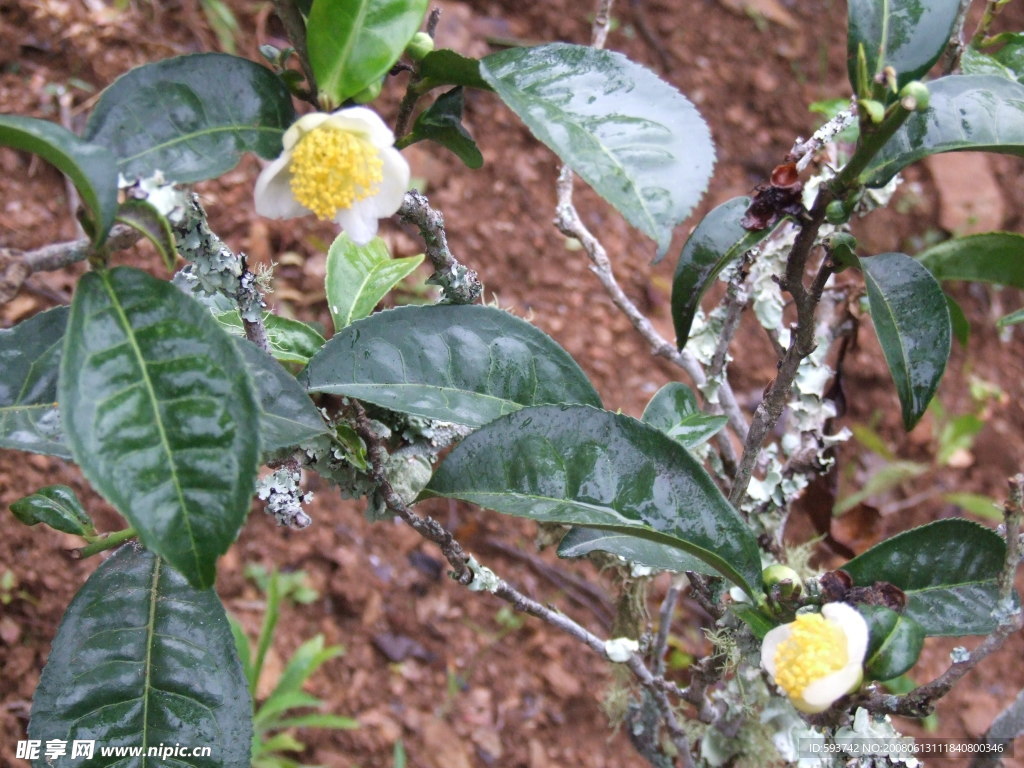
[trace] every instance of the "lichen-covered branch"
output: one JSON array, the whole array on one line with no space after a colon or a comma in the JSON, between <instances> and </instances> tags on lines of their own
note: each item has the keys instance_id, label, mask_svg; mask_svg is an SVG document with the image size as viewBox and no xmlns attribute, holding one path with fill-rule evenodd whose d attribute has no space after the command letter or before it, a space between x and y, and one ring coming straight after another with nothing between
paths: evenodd
<instances>
[{"instance_id":1,"label":"lichen-covered branch","mask_svg":"<svg viewBox=\"0 0 1024 768\"><path fill-rule=\"evenodd\" d=\"M449 249L444 228L444 218L440 212L430 207L427 197L415 190L408 191L397 214L400 219L417 227L425 244L425 253L435 270L428 282L442 287L442 303L457 304L469 304L475 302L481 295L483 288L477 273L458 262Z\"/></svg>"}]
</instances>

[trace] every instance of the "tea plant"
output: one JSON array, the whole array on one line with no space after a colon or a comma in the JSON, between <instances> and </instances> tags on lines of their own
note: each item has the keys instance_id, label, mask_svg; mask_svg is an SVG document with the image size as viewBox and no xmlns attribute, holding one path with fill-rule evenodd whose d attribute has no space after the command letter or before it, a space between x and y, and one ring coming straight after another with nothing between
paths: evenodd
<instances>
[{"instance_id":1,"label":"tea plant","mask_svg":"<svg viewBox=\"0 0 1024 768\"><path fill-rule=\"evenodd\" d=\"M302 472L318 472L347 496L366 497L372 517L398 517L441 548L456 582L547 622L630 673L618 711L638 751L654 766L747 764L804 759L831 764L909 762L888 715L925 716L960 678L1022 626L1013 580L1019 563L1024 477L1013 478L1002 529L947 518L893 536L823 575L782 540L791 501L834 463L833 447L849 433L828 431L838 409L827 388L841 360L845 309L864 292L908 430L921 419L945 371L954 329L945 280L975 280L1024 287L1020 234L1001 232L952 239L918 254L862 252L848 222L887 202L900 170L932 154L969 149L1024 155L1023 34L989 31L1003 0L986 3L977 33L964 40L965 2L848 2L850 104L786 156L753 195L727 201L702 218L679 253L672 288L675 340L663 339L618 284L611 254L584 224L572 200L576 174L667 256L672 232L702 197L715 161L710 132L694 105L651 71L604 47L611 1L598 3L591 47L558 43L505 50L477 60L432 47L438 17L423 0L276 0L292 49L262 49L271 68L227 54L199 54L150 63L125 74L100 94L80 137L46 120L0 115L0 143L41 156L65 173L80 193L86 240L5 256L0 299L9 300L29 274L89 259L70 306L50 309L0 333L0 445L72 460L130 527L101 535L68 487L48 487L12 505L17 520L80 535L84 557L136 538L103 562L68 607L34 699L28 736L35 744L94 738L106 745L214 744L216 755L186 765L244 766L252 760L254 661L243 662L213 586L217 559L233 544L257 494L282 526L306 527ZM604 289L652 349L688 377L657 392L639 421L607 408L578 365L544 332L480 300L481 282L448 243L441 214L410 183L402 148L428 139L477 169L484 158L461 120L465 89L493 92L562 161L555 226L581 245ZM524 594L465 551L450 531L415 509L419 499L450 498L568 528L557 549L565 558L610 553L631 575L668 570L676 575L654 627L641 618L605 638ZM255 184L256 211L271 217L314 215L343 227L327 256L326 295L334 327L328 341L310 326L264 311L264 282L211 229L188 184L226 174L246 151L271 160ZM778 372L752 413L743 412L729 384L730 347L740 313L749 306L778 351ZM374 313L377 303L422 261L393 258L376 234L379 220L394 216L418 229L441 301ZM677 599L684 589L706 609L715 651L692 662L685 687L665 676L665 659ZM959 649L940 677L898 695L877 685L913 669L926 636L985 635L973 652ZM117 250L146 236L176 273L171 283L115 263ZM368 104L404 77L405 91L392 129ZM998 718L991 738L1013 738L1024 720L1017 704ZM854 738L879 738L883 750L864 759L851 750ZM722 301L702 308L702 298L716 279L727 283ZM266 702L256 711L257 731L266 728Z\"/></svg>"}]
</instances>

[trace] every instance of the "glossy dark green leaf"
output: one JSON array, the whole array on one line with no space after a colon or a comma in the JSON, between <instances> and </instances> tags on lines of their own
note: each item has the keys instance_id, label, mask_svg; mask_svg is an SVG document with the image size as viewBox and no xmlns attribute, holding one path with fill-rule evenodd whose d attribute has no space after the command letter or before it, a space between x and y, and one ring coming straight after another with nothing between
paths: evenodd
<instances>
[{"instance_id":1,"label":"glossy dark green leaf","mask_svg":"<svg viewBox=\"0 0 1024 768\"><path fill-rule=\"evenodd\" d=\"M960 305L947 294L945 297L950 316L951 324L951 329L953 336L962 346L966 347L969 341L970 331L970 326L966 316Z\"/></svg>"},{"instance_id":2,"label":"glossy dark green leaf","mask_svg":"<svg viewBox=\"0 0 1024 768\"><path fill-rule=\"evenodd\" d=\"M314 0L308 19L307 30L307 46L310 62L321 96L336 107L382 79L401 56L406 46L420 27L427 9L427 0Z\"/></svg>"},{"instance_id":3,"label":"glossy dark green leaf","mask_svg":"<svg viewBox=\"0 0 1024 768\"><path fill-rule=\"evenodd\" d=\"M670 382L658 390L647 405L642 415L642 420L676 440L688 448L696 447L709 439L722 429L728 420L726 416L706 414L700 411L696 397L690 388L680 382Z\"/></svg>"},{"instance_id":4,"label":"glossy dark green leaf","mask_svg":"<svg viewBox=\"0 0 1024 768\"><path fill-rule=\"evenodd\" d=\"M249 768L252 727L252 704L223 607L212 589L196 590L168 564L150 552L129 544L118 550L96 570L74 598L62 620L34 696L29 729L29 739L71 741L96 740L91 766L167 766L205 768ZM162 746L210 746L211 756L127 760L122 756L101 756L100 747L140 747L145 750ZM34 761L35 768L50 768L45 758Z\"/></svg>"},{"instance_id":5,"label":"glossy dark green leaf","mask_svg":"<svg viewBox=\"0 0 1024 768\"><path fill-rule=\"evenodd\" d=\"M494 89L480 76L480 60L464 56L452 50L446 49L433 50L419 63L419 73L426 86L431 87L443 85L456 85L476 88L489 91Z\"/></svg>"},{"instance_id":6,"label":"glossy dark green leaf","mask_svg":"<svg viewBox=\"0 0 1024 768\"><path fill-rule=\"evenodd\" d=\"M85 138L107 147L117 158L117 170L127 178L146 177L160 170L166 179L185 183L216 177L235 167L244 152L253 152L267 159L280 155L282 135L295 118L290 95L282 80L268 69L240 57L216 52L182 56L147 64L128 72L103 91L85 129Z\"/></svg>"},{"instance_id":7,"label":"glossy dark green leaf","mask_svg":"<svg viewBox=\"0 0 1024 768\"><path fill-rule=\"evenodd\" d=\"M869 642L864 662L865 672L870 679L879 680L889 680L904 674L917 662L923 646L925 635L923 628L913 619L906 615L900 614L884 606L874 605L858 605L857 609L867 621L869 629Z\"/></svg>"},{"instance_id":8,"label":"glossy dark green leaf","mask_svg":"<svg viewBox=\"0 0 1024 768\"><path fill-rule=\"evenodd\" d=\"M656 241L659 256L667 252L674 227L686 217L703 195L714 164L715 153L708 126L690 101L658 76L616 52L562 43L554 43L533 48L516 48L493 54L480 61L481 75L539 139L624 216L628 222Z\"/></svg>"},{"instance_id":9,"label":"glossy dark green leaf","mask_svg":"<svg viewBox=\"0 0 1024 768\"><path fill-rule=\"evenodd\" d=\"M370 315L384 296L395 286L415 270L423 261L423 255L393 259L386 243L380 238L375 238L366 245L356 245L343 231L331 245L327 256L325 285L328 304L336 332L354 321Z\"/></svg>"},{"instance_id":10,"label":"glossy dark green leaf","mask_svg":"<svg viewBox=\"0 0 1024 768\"><path fill-rule=\"evenodd\" d=\"M930 106L926 111L912 114L872 160L860 177L863 182L871 186L882 186L906 166L929 155L959 150L988 151L1024 156L1024 85L1001 77L989 75L952 75L929 82Z\"/></svg>"},{"instance_id":11,"label":"glossy dark green leaf","mask_svg":"<svg viewBox=\"0 0 1024 768\"><path fill-rule=\"evenodd\" d=\"M262 315L271 353L275 359L284 362L306 364L312 356L318 352L326 341L320 333L306 323L266 312ZM223 329L236 337L245 337L245 327L237 309L233 309L213 316Z\"/></svg>"},{"instance_id":12,"label":"glossy dark green leaf","mask_svg":"<svg viewBox=\"0 0 1024 768\"><path fill-rule=\"evenodd\" d=\"M740 224L751 198L737 197L716 207L704 217L687 240L680 254L673 279L671 299L672 315L676 333L677 345L680 349L685 346L692 324L704 294L724 267L761 241L773 231L773 227L751 232L744 229Z\"/></svg>"},{"instance_id":13,"label":"glossy dark green leaf","mask_svg":"<svg viewBox=\"0 0 1024 768\"><path fill-rule=\"evenodd\" d=\"M930 402L943 375L951 347L951 321L945 297L937 281L920 263L905 254L885 253L861 260L873 323L900 400L904 426L908 431L918 422Z\"/></svg>"},{"instance_id":14,"label":"glossy dark green leaf","mask_svg":"<svg viewBox=\"0 0 1024 768\"><path fill-rule=\"evenodd\" d=\"M626 416L579 405L555 405L526 408L491 422L459 443L438 469L423 495L457 498L501 512L543 521L575 525L633 535L682 550L701 560L752 595L760 583L761 565L755 537L697 461L679 444L652 427Z\"/></svg>"},{"instance_id":15,"label":"glossy dark green leaf","mask_svg":"<svg viewBox=\"0 0 1024 768\"><path fill-rule=\"evenodd\" d=\"M1024 235L1008 232L990 232L946 240L917 255L917 259L939 280L958 280L988 282L1024 289Z\"/></svg>"},{"instance_id":16,"label":"glossy dark green leaf","mask_svg":"<svg viewBox=\"0 0 1024 768\"><path fill-rule=\"evenodd\" d=\"M68 316L68 307L62 306L35 315L9 329L0 330L0 447L53 455L70 460L72 454L65 441L57 405L57 386L62 344Z\"/></svg>"},{"instance_id":17,"label":"glossy dark green leaf","mask_svg":"<svg viewBox=\"0 0 1024 768\"><path fill-rule=\"evenodd\" d=\"M91 536L96 534L95 526L72 489L64 485L51 485L41 489L10 504L10 510L18 520L27 525L42 523L56 530L80 536Z\"/></svg>"},{"instance_id":18,"label":"glossy dark green leaf","mask_svg":"<svg viewBox=\"0 0 1024 768\"><path fill-rule=\"evenodd\" d=\"M412 139L409 143L429 139L445 147L458 156L466 166L472 169L480 168L483 164L483 157L476 143L461 122L464 104L462 87L456 87L438 97L432 105L418 115L412 130Z\"/></svg>"},{"instance_id":19,"label":"glossy dark green leaf","mask_svg":"<svg viewBox=\"0 0 1024 768\"><path fill-rule=\"evenodd\" d=\"M1005 543L999 535L982 525L963 519L949 518L912 529L880 543L842 566L858 586L870 586L876 581L886 581L904 590L908 599L905 615L919 623L927 635L953 636L989 633L998 624L992 616L998 601L998 581L1005 555Z\"/></svg>"},{"instance_id":20,"label":"glossy dark green leaf","mask_svg":"<svg viewBox=\"0 0 1024 768\"><path fill-rule=\"evenodd\" d=\"M679 572L692 571L717 576L717 571L707 563L679 548L624 533L574 526L564 536L557 547L557 555L564 558L579 558L597 550L616 555L636 564L660 570Z\"/></svg>"},{"instance_id":21,"label":"glossy dark green leaf","mask_svg":"<svg viewBox=\"0 0 1024 768\"><path fill-rule=\"evenodd\" d=\"M234 341L243 358L255 385L260 409L260 446L265 454L292 447L319 435L327 434L326 424L305 390L298 382L279 362L246 339L235 337Z\"/></svg>"},{"instance_id":22,"label":"glossy dark green leaf","mask_svg":"<svg viewBox=\"0 0 1024 768\"><path fill-rule=\"evenodd\" d=\"M1024 82L1024 33L1008 33L1000 36L1002 44L997 50L990 52L982 52L968 45L961 58L961 67L964 74L989 74L1002 76L1020 82Z\"/></svg>"},{"instance_id":23,"label":"glossy dark green leaf","mask_svg":"<svg viewBox=\"0 0 1024 768\"><path fill-rule=\"evenodd\" d=\"M303 377L309 390L350 396L401 412L477 427L523 406L560 402L599 405L601 400L580 368L562 348L536 327L502 310L476 305L435 305L418 307L410 306L380 312L354 323L337 333L310 362Z\"/></svg>"},{"instance_id":24,"label":"glossy dark green leaf","mask_svg":"<svg viewBox=\"0 0 1024 768\"><path fill-rule=\"evenodd\" d=\"M176 242L168 220L151 204L147 200L128 199L119 206L116 220L134 228L150 241L157 250L165 267L169 271L173 271L177 257Z\"/></svg>"},{"instance_id":25,"label":"glossy dark green leaf","mask_svg":"<svg viewBox=\"0 0 1024 768\"><path fill-rule=\"evenodd\" d=\"M889 65L896 71L899 85L923 77L937 60L947 44L959 11L960 0L848 0L848 66L850 82L857 91L856 65L858 48L863 45L868 63L868 76L872 77Z\"/></svg>"},{"instance_id":26,"label":"glossy dark green leaf","mask_svg":"<svg viewBox=\"0 0 1024 768\"><path fill-rule=\"evenodd\" d=\"M44 120L16 115L0 115L0 146L6 146L36 154L70 178L92 215L91 234L93 243L101 245L113 223L118 205L118 175L114 156L99 143L84 140L57 124Z\"/></svg>"},{"instance_id":27,"label":"glossy dark green leaf","mask_svg":"<svg viewBox=\"0 0 1024 768\"><path fill-rule=\"evenodd\" d=\"M245 366L229 336L221 330L206 309L172 285L134 269L123 267L108 271L87 273L78 283L65 336L59 384L60 413L73 454L91 484L129 520L147 547L164 557L199 588L212 585L217 558L234 541L250 507L259 456L259 408Z\"/></svg>"}]
</instances>

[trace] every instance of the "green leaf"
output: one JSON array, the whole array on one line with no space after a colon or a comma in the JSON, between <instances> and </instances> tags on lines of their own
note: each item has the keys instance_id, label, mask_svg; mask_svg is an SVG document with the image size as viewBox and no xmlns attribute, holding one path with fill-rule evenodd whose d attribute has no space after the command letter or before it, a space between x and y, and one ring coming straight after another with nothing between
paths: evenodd
<instances>
[{"instance_id":1,"label":"green leaf","mask_svg":"<svg viewBox=\"0 0 1024 768\"><path fill-rule=\"evenodd\" d=\"M945 298L950 315L951 325L951 329L953 336L962 346L966 347L969 341L970 331L970 326L966 316L960 305L946 293Z\"/></svg>"},{"instance_id":2,"label":"green leaf","mask_svg":"<svg viewBox=\"0 0 1024 768\"><path fill-rule=\"evenodd\" d=\"M702 297L724 267L772 233L773 227L751 232L744 229L740 224L751 198L737 197L717 206L702 219L683 246L673 278L671 304L678 348L682 349L685 345Z\"/></svg>"},{"instance_id":3,"label":"green leaf","mask_svg":"<svg viewBox=\"0 0 1024 768\"><path fill-rule=\"evenodd\" d=\"M1024 323L1024 309L1020 309L1008 314L997 320L997 327L1002 328L1013 325Z\"/></svg>"},{"instance_id":4,"label":"green leaf","mask_svg":"<svg viewBox=\"0 0 1024 768\"><path fill-rule=\"evenodd\" d=\"M180 574L152 553L127 544L99 566L74 598L62 620L33 700L28 738L42 740L95 740L100 747L157 747L176 744L211 747L212 757L176 757L172 764L200 768L248 768L252 730L251 702L223 607L213 590L195 590ZM171 761L101 757L98 747L89 766L170 765ZM35 768L47 768L46 759L35 760Z\"/></svg>"},{"instance_id":5,"label":"green leaf","mask_svg":"<svg viewBox=\"0 0 1024 768\"><path fill-rule=\"evenodd\" d=\"M93 142L84 140L59 125L49 121L15 115L0 115L0 146L6 146L36 154L70 178L93 216L89 228L93 245L101 245L114 221L118 205L118 176L114 158L105 147Z\"/></svg>"},{"instance_id":6,"label":"green leaf","mask_svg":"<svg viewBox=\"0 0 1024 768\"><path fill-rule=\"evenodd\" d=\"M295 118L290 95L282 80L266 68L239 57L215 52L177 57L140 66L128 72L103 91L86 127L85 137L108 148L117 158L117 170L127 178L147 177L160 170L166 179L186 183L217 177L233 168L247 150L268 159L280 155L282 135Z\"/></svg>"},{"instance_id":7,"label":"green leaf","mask_svg":"<svg viewBox=\"0 0 1024 768\"><path fill-rule=\"evenodd\" d=\"M849 0L848 5L848 67L850 81L856 93L858 87L856 67L858 49L863 44L868 60L868 76L874 76L889 65L896 71L898 84L922 78L938 59L948 42L959 12L959 0Z\"/></svg>"},{"instance_id":8,"label":"green leaf","mask_svg":"<svg viewBox=\"0 0 1024 768\"><path fill-rule=\"evenodd\" d=\"M638 229L656 241L659 257L668 250L674 227L688 215L704 193L714 163L715 152L708 127L691 102L655 74L615 52L560 42L531 48L515 48L490 55L481 61L481 75L533 133Z\"/></svg>"},{"instance_id":9,"label":"green leaf","mask_svg":"<svg viewBox=\"0 0 1024 768\"><path fill-rule=\"evenodd\" d=\"M271 313L266 311L262 317L267 335L271 354L278 361L305 365L313 355L317 353L325 343L323 336L308 324ZM233 309L213 316L225 331L236 337L245 337L245 330L243 322L237 309Z\"/></svg>"},{"instance_id":10,"label":"green leaf","mask_svg":"<svg viewBox=\"0 0 1024 768\"><path fill-rule=\"evenodd\" d=\"M942 495L942 499L947 503L952 504L980 517L997 521L1003 521L1002 508L991 497L972 493L947 493Z\"/></svg>"},{"instance_id":11,"label":"green leaf","mask_svg":"<svg viewBox=\"0 0 1024 768\"><path fill-rule=\"evenodd\" d=\"M420 27L427 10L427 0L314 0L307 23L307 46L310 63L322 98L326 97L331 106L337 106L383 78L403 53L406 46Z\"/></svg>"},{"instance_id":12,"label":"green leaf","mask_svg":"<svg viewBox=\"0 0 1024 768\"><path fill-rule=\"evenodd\" d=\"M454 85L470 87L490 91L494 89L480 76L480 60L464 56L450 49L438 49L429 53L419 64L419 74L422 79L421 84L425 89L443 85Z\"/></svg>"},{"instance_id":13,"label":"green leaf","mask_svg":"<svg viewBox=\"0 0 1024 768\"><path fill-rule=\"evenodd\" d=\"M936 245L919 254L916 258L939 280L960 280L992 283L1024 289L1024 235L1008 232L991 232L950 239Z\"/></svg>"},{"instance_id":14,"label":"green leaf","mask_svg":"<svg viewBox=\"0 0 1024 768\"><path fill-rule=\"evenodd\" d=\"M568 558L582 557L595 551L607 552L621 557L633 563L655 569L676 572L693 571L717 576L717 571L699 558L678 548L625 533L574 526L567 532L558 545L557 553L559 557Z\"/></svg>"},{"instance_id":15,"label":"green leaf","mask_svg":"<svg viewBox=\"0 0 1024 768\"><path fill-rule=\"evenodd\" d=\"M1024 155L1024 85L1001 77L988 75L952 75L929 82L930 106L926 111L912 114L875 156L859 179L870 186L882 186L906 166L929 155L945 152L968 150Z\"/></svg>"},{"instance_id":16,"label":"green leaf","mask_svg":"<svg viewBox=\"0 0 1024 768\"><path fill-rule=\"evenodd\" d=\"M904 425L908 431L916 425L934 394L944 372L951 348L951 321L945 297L934 277L914 259L902 253L885 253L860 260L867 288L872 320L900 400Z\"/></svg>"},{"instance_id":17,"label":"green leaf","mask_svg":"<svg viewBox=\"0 0 1024 768\"><path fill-rule=\"evenodd\" d=\"M468 168L477 169L483 165L483 157L476 143L462 123L464 103L462 87L460 86L440 95L432 105L418 116L413 127L409 144L428 139L440 144L457 155Z\"/></svg>"},{"instance_id":18,"label":"green leaf","mask_svg":"<svg viewBox=\"0 0 1024 768\"><path fill-rule=\"evenodd\" d=\"M67 459L72 457L65 440L57 406L57 384L63 337L67 323L68 307L62 306L37 314L9 329L0 329L0 447L53 455Z\"/></svg>"},{"instance_id":19,"label":"green leaf","mask_svg":"<svg viewBox=\"0 0 1024 768\"><path fill-rule=\"evenodd\" d=\"M255 384L260 412L260 446L265 455L296 446L300 443L328 433L326 424L305 390L287 370L271 356L246 339L234 338L235 343Z\"/></svg>"},{"instance_id":20,"label":"green leaf","mask_svg":"<svg viewBox=\"0 0 1024 768\"><path fill-rule=\"evenodd\" d=\"M888 582L903 590L908 599L905 615L919 623L928 636L957 636L990 633L998 624L992 615L998 603L998 580L1005 556L1005 541L994 531L965 519L949 518L912 529L880 543L842 566L857 586L870 586L876 581Z\"/></svg>"},{"instance_id":21,"label":"green leaf","mask_svg":"<svg viewBox=\"0 0 1024 768\"><path fill-rule=\"evenodd\" d=\"M572 402L600 405L600 399L581 369L569 355L542 331L502 310L476 305L435 305L387 310L355 322L336 334L310 362L302 378L310 391L346 395L404 413L476 427L525 406L547 403Z\"/></svg>"},{"instance_id":22,"label":"green leaf","mask_svg":"<svg viewBox=\"0 0 1024 768\"><path fill-rule=\"evenodd\" d=\"M10 504L10 510L18 520L29 526L42 523L56 530L80 536L96 536L96 529L88 513L84 510L73 489L64 485L51 485L41 489Z\"/></svg>"},{"instance_id":23,"label":"green leaf","mask_svg":"<svg viewBox=\"0 0 1024 768\"><path fill-rule=\"evenodd\" d=\"M314 713L280 720L275 723L276 728L321 728L339 730L351 730L360 728L360 721L347 717L324 713Z\"/></svg>"},{"instance_id":24,"label":"green leaf","mask_svg":"<svg viewBox=\"0 0 1024 768\"><path fill-rule=\"evenodd\" d=\"M87 274L78 282L65 335L59 386L60 413L74 457L93 486L130 521L146 546L164 557L200 589L214 582L216 558L232 544L249 510L259 456L259 410L246 369L230 338L218 327L206 309L172 285L129 267Z\"/></svg>"},{"instance_id":25,"label":"green leaf","mask_svg":"<svg viewBox=\"0 0 1024 768\"><path fill-rule=\"evenodd\" d=\"M997 75L1019 81L1024 81L1024 33L1004 33L999 36L1003 46L993 53L981 52L970 46L966 48L961 58L961 69L966 74L990 74Z\"/></svg>"},{"instance_id":26,"label":"green leaf","mask_svg":"<svg viewBox=\"0 0 1024 768\"><path fill-rule=\"evenodd\" d=\"M343 329L354 321L370 315L383 297L396 285L415 270L423 261L424 255L393 259L385 242L380 238L375 238L364 246L356 245L343 231L332 243L327 256L325 284L328 304L336 332Z\"/></svg>"},{"instance_id":27,"label":"green leaf","mask_svg":"<svg viewBox=\"0 0 1024 768\"><path fill-rule=\"evenodd\" d=\"M869 629L869 642L864 663L865 671L870 679L879 680L889 680L898 677L908 671L918 660L924 643L925 633L921 625L908 616L900 614L884 606L863 604L856 607L867 621Z\"/></svg>"},{"instance_id":28,"label":"green leaf","mask_svg":"<svg viewBox=\"0 0 1024 768\"><path fill-rule=\"evenodd\" d=\"M703 443L719 432L728 421L726 416L701 413L696 397L690 388L679 382L670 382L658 390L647 405L642 415L642 420L676 440L688 448L693 448Z\"/></svg>"},{"instance_id":29,"label":"green leaf","mask_svg":"<svg viewBox=\"0 0 1024 768\"><path fill-rule=\"evenodd\" d=\"M122 203L118 209L116 220L134 228L150 241L157 250L167 270L173 272L177 255L176 242L168 220L148 201L136 199L129 199Z\"/></svg>"},{"instance_id":30,"label":"green leaf","mask_svg":"<svg viewBox=\"0 0 1024 768\"><path fill-rule=\"evenodd\" d=\"M701 560L752 595L759 589L761 568L755 536L697 461L679 444L652 427L627 416L578 405L529 407L491 422L459 443L438 469L423 495L456 498L507 514L634 535L683 550Z\"/></svg>"}]
</instances>

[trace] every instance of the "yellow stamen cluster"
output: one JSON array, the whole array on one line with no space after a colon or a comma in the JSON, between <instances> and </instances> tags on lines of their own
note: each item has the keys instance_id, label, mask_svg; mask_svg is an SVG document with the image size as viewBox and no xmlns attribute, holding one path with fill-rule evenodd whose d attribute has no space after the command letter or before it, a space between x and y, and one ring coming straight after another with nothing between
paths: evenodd
<instances>
[{"instance_id":1,"label":"yellow stamen cluster","mask_svg":"<svg viewBox=\"0 0 1024 768\"><path fill-rule=\"evenodd\" d=\"M799 697L810 683L842 669L848 663L848 657L846 637L839 626L826 620L819 614L801 614L796 617L790 636L777 647L774 659L776 668L775 681L790 697Z\"/></svg>"},{"instance_id":2,"label":"yellow stamen cluster","mask_svg":"<svg viewBox=\"0 0 1024 768\"><path fill-rule=\"evenodd\" d=\"M331 127L319 127L302 136L293 149L289 169L291 174L290 185L295 199L322 220L333 219L338 210L349 208L356 202L376 194L382 179L382 161L375 147L367 140L357 134Z\"/></svg>"}]
</instances>

